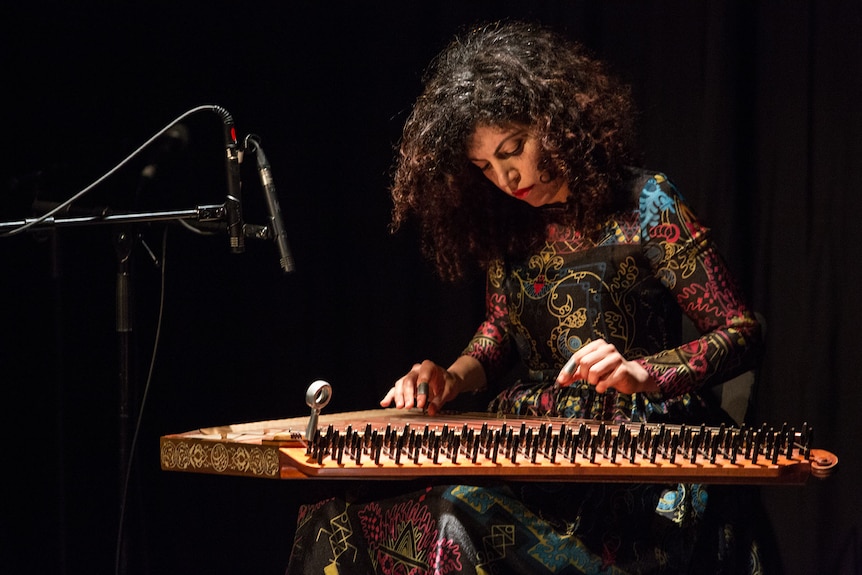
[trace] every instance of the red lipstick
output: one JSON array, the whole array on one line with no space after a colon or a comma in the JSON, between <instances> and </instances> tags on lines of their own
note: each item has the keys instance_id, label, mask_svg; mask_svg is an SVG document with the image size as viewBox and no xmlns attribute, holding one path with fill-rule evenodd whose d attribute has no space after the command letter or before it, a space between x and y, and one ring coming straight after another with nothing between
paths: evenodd
<instances>
[{"instance_id":1,"label":"red lipstick","mask_svg":"<svg viewBox=\"0 0 862 575\"><path fill-rule=\"evenodd\" d=\"M524 199L530 192L533 188L533 186L530 186L530 187L519 189L513 193L514 197L518 198L519 199Z\"/></svg>"}]
</instances>

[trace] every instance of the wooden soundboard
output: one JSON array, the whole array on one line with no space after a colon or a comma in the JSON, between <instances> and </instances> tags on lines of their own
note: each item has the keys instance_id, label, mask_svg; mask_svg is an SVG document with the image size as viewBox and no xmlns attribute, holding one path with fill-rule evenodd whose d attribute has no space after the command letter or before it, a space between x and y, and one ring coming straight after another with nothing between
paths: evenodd
<instances>
[{"instance_id":1,"label":"wooden soundboard","mask_svg":"<svg viewBox=\"0 0 862 575\"><path fill-rule=\"evenodd\" d=\"M307 417L204 428L159 438L162 470L281 479L407 479L427 476L461 478L484 477L511 480L625 482L682 482L760 484L803 484L811 477L826 478L838 463L835 454L811 447L812 433L808 427L774 429L603 422L510 416L501 419L486 413L441 414L433 417L416 410L383 409L320 415L312 438L306 437Z\"/></svg>"}]
</instances>

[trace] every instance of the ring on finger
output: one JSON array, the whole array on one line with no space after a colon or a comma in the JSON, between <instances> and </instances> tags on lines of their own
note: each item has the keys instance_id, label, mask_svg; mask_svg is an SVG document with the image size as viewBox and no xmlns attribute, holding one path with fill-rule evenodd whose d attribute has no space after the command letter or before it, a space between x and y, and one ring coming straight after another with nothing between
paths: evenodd
<instances>
[{"instance_id":1,"label":"ring on finger","mask_svg":"<svg viewBox=\"0 0 862 575\"><path fill-rule=\"evenodd\" d=\"M429 382L425 381L426 382L422 382L418 383L417 388L417 395L428 395L429 387Z\"/></svg>"}]
</instances>

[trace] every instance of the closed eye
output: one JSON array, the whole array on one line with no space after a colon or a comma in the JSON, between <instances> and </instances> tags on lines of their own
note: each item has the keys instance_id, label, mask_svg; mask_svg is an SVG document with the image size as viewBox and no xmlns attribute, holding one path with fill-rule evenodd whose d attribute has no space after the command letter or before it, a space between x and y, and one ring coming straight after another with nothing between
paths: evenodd
<instances>
[{"instance_id":1,"label":"closed eye","mask_svg":"<svg viewBox=\"0 0 862 575\"><path fill-rule=\"evenodd\" d=\"M524 148L525 141L522 137L515 142L515 148L510 151L506 151L500 150L498 153L498 157L502 159L506 159L512 157L519 156L523 152Z\"/></svg>"}]
</instances>

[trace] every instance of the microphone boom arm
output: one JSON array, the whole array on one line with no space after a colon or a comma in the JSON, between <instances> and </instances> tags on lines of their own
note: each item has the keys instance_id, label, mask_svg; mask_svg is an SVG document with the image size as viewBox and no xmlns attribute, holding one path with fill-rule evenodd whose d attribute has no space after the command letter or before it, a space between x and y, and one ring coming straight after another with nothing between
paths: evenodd
<instances>
[{"instance_id":1,"label":"microphone boom arm","mask_svg":"<svg viewBox=\"0 0 862 575\"><path fill-rule=\"evenodd\" d=\"M67 217L31 218L23 220L4 222L0 222L0 232L29 225L28 229L36 230L46 228L107 224L185 220L195 220L203 222L224 221L227 215L225 205L204 205L198 206L193 209L134 213L112 213Z\"/></svg>"}]
</instances>

